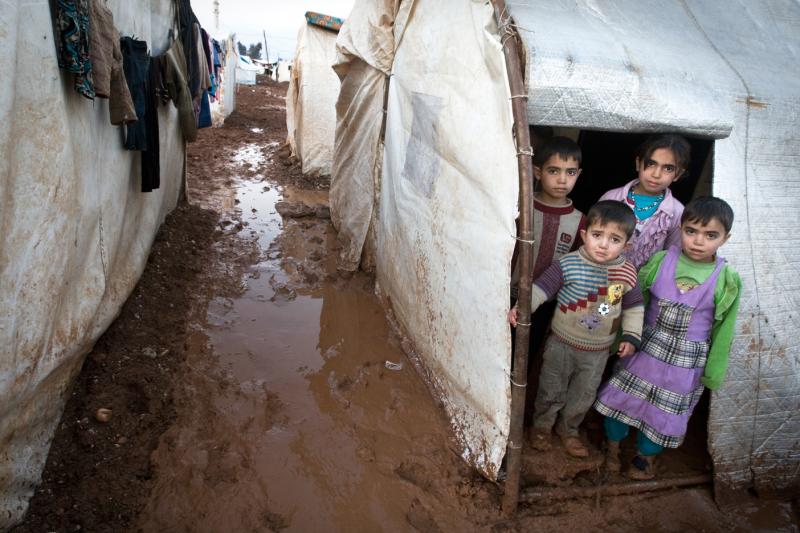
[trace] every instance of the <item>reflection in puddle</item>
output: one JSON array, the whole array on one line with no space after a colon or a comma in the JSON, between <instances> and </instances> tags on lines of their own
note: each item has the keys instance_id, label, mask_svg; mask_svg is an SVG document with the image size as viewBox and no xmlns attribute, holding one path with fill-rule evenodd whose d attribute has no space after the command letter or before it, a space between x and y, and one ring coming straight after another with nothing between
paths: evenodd
<instances>
[{"instance_id":1,"label":"reflection in puddle","mask_svg":"<svg viewBox=\"0 0 800 533\"><path fill-rule=\"evenodd\" d=\"M233 162L241 166L248 166L250 170L255 171L264 163L264 156L261 149L261 145L253 143L244 145L236 151L232 157Z\"/></svg>"},{"instance_id":2,"label":"reflection in puddle","mask_svg":"<svg viewBox=\"0 0 800 533\"><path fill-rule=\"evenodd\" d=\"M406 531L408 526L405 516L416 495L415 485L394 472L412 457L422 458L444 448L448 429L422 381L408 364L399 372L385 369L385 360L404 361L404 356L392 340L382 311L373 295L371 280L363 275L342 281L335 273L335 236L328 220L309 218L283 220L275 211L276 200L327 203L327 193L278 187L269 182L241 182L235 195L244 225L239 235L257 241L262 258L247 271L242 295L212 299L204 330L214 358L201 372L205 379L196 386L191 427L176 429L180 458L160 460L174 465L173 479L163 481L157 504L179 516L187 529L240 531L289 528L296 531L351 530ZM214 513L192 512L206 507L215 509Z\"/></svg>"}]
</instances>

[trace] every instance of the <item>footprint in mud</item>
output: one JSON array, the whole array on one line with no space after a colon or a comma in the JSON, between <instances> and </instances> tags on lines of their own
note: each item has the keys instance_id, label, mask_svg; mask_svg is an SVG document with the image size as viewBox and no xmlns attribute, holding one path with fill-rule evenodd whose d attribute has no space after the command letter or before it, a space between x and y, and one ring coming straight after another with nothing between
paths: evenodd
<instances>
[{"instance_id":1,"label":"footprint in mud","mask_svg":"<svg viewBox=\"0 0 800 533\"><path fill-rule=\"evenodd\" d=\"M434 519L430 511L424 507L424 506L417 497L412 502L406 515L406 519L411 526L422 533L439 533L442 531Z\"/></svg>"},{"instance_id":2,"label":"footprint in mud","mask_svg":"<svg viewBox=\"0 0 800 533\"><path fill-rule=\"evenodd\" d=\"M401 478L418 487L425 491L429 491L432 486L432 481L430 477L432 470L420 463L413 461L404 461L399 466L394 469L395 474Z\"/></svg>"}]
</instances>

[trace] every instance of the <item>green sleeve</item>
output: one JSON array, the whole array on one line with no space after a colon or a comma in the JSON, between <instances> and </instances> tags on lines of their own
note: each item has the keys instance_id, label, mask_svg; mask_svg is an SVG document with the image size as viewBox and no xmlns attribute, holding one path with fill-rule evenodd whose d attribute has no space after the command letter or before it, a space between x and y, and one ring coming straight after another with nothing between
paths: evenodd
<instances>
[{"instance_id":1,"label":"green sleeve","mask_svg":"<svg viewBox=\"0 0 800 533\"><path fill-rule=\"evenodd\" d=\"M646 310L649 303L649 290L655 280L666 253L666 251L659 251L650 258L646 264L641 267L638 274L638 278L643 298L644 307Z\"/></svg>"},{"instance_id":2,"label":"green sleeve","mask_svg":"<svg viewBox=\"0 0 800 533\"><path fill-rule=\"evenodd\" d=\"M722 273L715 289L715 320L711 335L711 345L704 372L701 382L710 389L715 390L719 388L724 380L728 364L730 347L734 336L742 286L741 280L738 274L727 266Z\"/></svg>"}]
</instances>

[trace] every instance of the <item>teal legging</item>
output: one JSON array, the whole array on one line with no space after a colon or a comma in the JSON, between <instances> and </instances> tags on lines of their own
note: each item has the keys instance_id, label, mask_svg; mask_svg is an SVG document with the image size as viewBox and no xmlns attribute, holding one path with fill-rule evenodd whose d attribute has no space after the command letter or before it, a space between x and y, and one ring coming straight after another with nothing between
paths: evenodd
<instances>
[{"instance_id":1,"label":"teal legging","mask_svg":"<svg viewBox=\"0 0 800 533\"><path fill-rule=\"evenodd\" d=\"M630 426L613 418L606 416L604 419L604 425L606 436L611 441L619 442L629 435ZM647 438L642 431L637 431L637 436L636 441L639 454L645 456L654 456L659 454L663 451L663 447Z\"/></svg>"}]
</instances>

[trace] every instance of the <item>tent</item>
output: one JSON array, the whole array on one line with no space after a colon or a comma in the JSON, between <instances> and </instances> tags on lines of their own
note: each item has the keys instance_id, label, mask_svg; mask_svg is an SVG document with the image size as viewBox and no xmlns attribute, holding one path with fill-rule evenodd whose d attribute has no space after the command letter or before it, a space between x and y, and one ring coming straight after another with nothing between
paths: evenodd
<instances>
[{"instance_id":1,"label":"tent","mask_svg":"<svg viewBox=\"0 0 800 533\"><path fill-rule=\"evenodd\" d=\"M0 530L5 530L21 518L40 479L52 437L59 422L71 381L80 369L84 356L115 318L143 272L154 237L165 216L175 207L183 189L185 145L174 105L159 107L160 188L144 195L141 191L140 153L123 150L119 127L110 125L108 101L83 99L73 88L72 76L59 70L48 3L5 2L0 17L0 45L9 58L0 85L0 107L4 125L0 133L0 186L2 235L0 239L0 340L0 459ZM168 47L168 33L175 17L172 0L151 0L136 8L121 0L107 2L119 32L147 41L152 54L161 54Z\"/></svg>"},{"instance_id":2,"label":"tent","mask_svg":"<svg viewBox=\"0 0 800 533\"><path fill-rule=\"evenodd\" d=\"M274 70L273 79L277 82L286 82L290 80L292 64L292 61L285 60L279 59Z\"/></svg>"},{"instance_id":3,"label":"tent","mask_svg":"<svg viewBox=\"0 0 800 533\"><path fill-rule=\"evenodd\" d=\"M238 55L238 62L235 71L236 84L249 85L256 85L256 78L257 74L264 74L264 68L254 64L248 56L242 55Z\"/></svg>"},{"instance_id":4,"label":"tent","mask_svg":"<svg viewBox=\"0 0 800 533\"><path fill-rule=\"evenodd\" d=\"M304 23L298 33L295 55L291 66L287 96L287 120L288 140L292 155L299 160L304 174L330 175L336 119L335 104L339 88L339 80L330 67L335 58L337 33L343 21L334 17L308 12ZM286 80L283 73L279 70L280 81Z\"/></svg>"},{"instance_id":5,"label":"tent","mask_svg":"<svg viewBox=\"0 0 800 533\"><path fill-rule=\"evenodd\" d=\"M238 54L236 50L235 37L232 33L225 37L217 38L218 42L223 43L225 58L220 58L224 64L220 73L220 80L217 81L218 87L218 92L216 96L215 101L211 103L212 119L215 126L220 126L224 121L235 109L235 104L236 70L238 62Z\"/></svg>"},{"instance_id":6,"label":"tent","mask_svg":"<svg viewBox=\"0 0 800 533\"><path fill-rule=\"evenodd\" d=\"M522 121L564 129L580 140L586 153L592 139L665 131L682 132L703 150L688 195L709 191L729 201L737 215L733 236L722 252L742 276L745 289L726 383L710 397L708 444L717 495L752 487L761 492L800 490L800 345L793 333L800 326L797 265L800 254L788 237L797 233L800 168L797 158L800 79L793 74L800 37L800 6L795 2L731 3L708 0L669 1L627 0L611 3L553 0L515 2L503 10L500 24L491 4L480 0L446 5L434 0L358 1L338 38L335 69L341 78L331 189L331 214L343 246L339 266L353 270L361 265L375 269L378 290L411 355L443 402L466 460L494 480L506 453L511 423L510 342L505 316L509 299L509 264L515 244L519 183L518 151L513 135L512 104L526 98ZM512 94L502 47L516 30L521 37L526 90Z\"/></svg>"}]
</instances>

